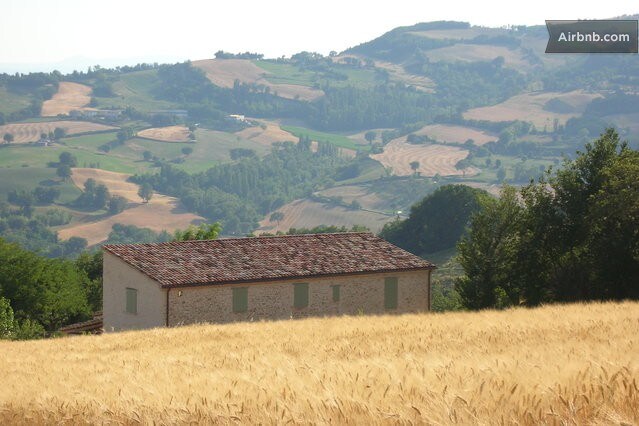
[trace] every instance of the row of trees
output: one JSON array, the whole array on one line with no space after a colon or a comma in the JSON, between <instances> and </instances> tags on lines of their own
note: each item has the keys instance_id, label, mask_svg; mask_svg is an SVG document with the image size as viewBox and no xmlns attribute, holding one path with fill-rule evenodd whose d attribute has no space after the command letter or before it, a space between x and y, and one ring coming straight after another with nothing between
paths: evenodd
<instances>
[{"instance_id":1,"label":"row of trees","mask_svg":"<svg viewBox=\"0 0 639 426\"><path fill-rule=\"evenodd\" d=\"M499 199L485 199L480 212L473 217L468 235L458 243L459 259L465 274L456 281L456 287L466 308L476 309L524 304L535 305L545 302L639 298L639 153L620 141L617 133L609 128L600 138L586 146L585 152L579 152L576 158L565 162L563 168L555 172L549 171L541 178L518 191L511 187L505 188Z\"/></svg>"}]
</instances>

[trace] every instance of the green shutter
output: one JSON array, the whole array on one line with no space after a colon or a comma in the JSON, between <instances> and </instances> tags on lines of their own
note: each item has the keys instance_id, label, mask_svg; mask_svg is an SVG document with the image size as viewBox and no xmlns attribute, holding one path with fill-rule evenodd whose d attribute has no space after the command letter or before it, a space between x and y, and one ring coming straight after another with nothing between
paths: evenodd
<instances>
[{"instance_id":1,"label":"green shutter","mask_svg":"<svg viewBox=\"0 0 639 426\"><path fill-rule=\"evenodd\" d=\"M397 309L398 293L398 279L395 277L389 277L385 279L384 296L384 301L385 309Z\"/></svg>"},{"instance_id":2,"label":"green shutter","mask_svg":"<svg viewBox=\"0 0 639 426\"><path fill-rule=\"evenodd\" d=\"M297 284L294 284L294 308L303 308L308 306L309 300L309 294L308 283L301 283Z\"/></svg>"},{"instance_id":3,"label":"green shutter","mask_svg":"<svg viewBox=\"0 0 639 426\"><path fill-rule=\"evenodd\" d=\"M232 294L233 298L233 313L239 313L246 312L248 309L248 287L242 288L233 288Z\"/></svg>"},{"instance_id":4,"label":"green shutter","mask_svg":"<svg viewBox=\"0 0 639 426\"><path fill-rule=\"evenodd\" d=\"M137 314L137 290L132 288L126 288L126 312L129 313L133 314Z\"/></svg>"},{"instance_id":5,"label":"green shutter","mask_svg":"<svg viewBox=\"0 0 639 426\"><path fill-rule=\"evenodd\" d=\"M340 299L340 285L333 285L332 288L332 299L334 302L338 302Z\"/></svg>"}]
</instances>

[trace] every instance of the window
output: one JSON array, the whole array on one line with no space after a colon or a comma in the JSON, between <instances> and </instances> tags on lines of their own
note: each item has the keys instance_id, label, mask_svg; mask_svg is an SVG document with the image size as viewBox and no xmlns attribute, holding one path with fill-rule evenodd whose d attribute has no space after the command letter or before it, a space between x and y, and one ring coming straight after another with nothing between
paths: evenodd
<instances>
[{"instance_id":1,"label":"window","mask_svg":"<svg viewBox=\"0 0 639 426\"><path fill-rule=\"evenodd\" d=\"M246 312L248 309L248 288L244 287L245 288L233 288L232 292L232 296L233 312L238 313Z\"/></svg>"},{"instance_id":2,"label":"window","mask_svg":"<svg viewBox=\"0 0 639 426\"><path fill-rule=\"evenodd\" d=\"M129 313L133 314L137 314L137 289L130 288L126 288L126 312Z\"/></svg>"},{"instance_id":3,"label":"window","mask_svg":"<svg viewBox=\"0 0 639 426\"><path fill-rule=\"evenodd\" d=\"M294 308L303 308L308 306L309 300L309 294L308 283L301 283L297 284L294 284Z\"/></svg>"},{"instance_id":4,"label":"window","mask_svg":"<svg viewBox=\"0 0 639 426\"><path fill-rule=\"evenodd\" d=\"M398 279L395 277L385 277L384 297L384 301L385 309L397 309L398 293Z\"/></svg>"},{"instance_id":5,"label":"window","mask_svg":"<svg viewBox=\"0 0 639 426\"><path fill-rule=\"evenodd\" d=\"M332 298L333 302L338 302L340 299L340 285L333 285L332 288Z\"/></svg>"}]
</instances>

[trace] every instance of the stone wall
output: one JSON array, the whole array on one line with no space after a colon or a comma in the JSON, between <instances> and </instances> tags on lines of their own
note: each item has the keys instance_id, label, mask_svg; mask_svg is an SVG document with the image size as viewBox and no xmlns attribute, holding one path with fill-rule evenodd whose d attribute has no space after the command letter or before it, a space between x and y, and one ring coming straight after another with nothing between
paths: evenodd
<instances>
[{"instance_id":1,"label":"stone wall","mask_svg":"<svg viewBox=\"0 0 639 426\"><path fill-rule=\"evenodd\" d=\"M169 291L169 322L171 326L203 322L222 323L240 321L281 319L317 316L422 312L429 310L430 289L429 270L380 274L356 275L263 283L174 288ZM384 306L384 285L386 277L398 277L398 298L397 309L386 310ZM248 311L240 313L233 313L233 287L248 287ZM294 283L309 283L309 302L307 308L294 308ZM340 301L334 302L332 296L332 288L335 284L340 286Z\"/></svg>"}]
</instances>

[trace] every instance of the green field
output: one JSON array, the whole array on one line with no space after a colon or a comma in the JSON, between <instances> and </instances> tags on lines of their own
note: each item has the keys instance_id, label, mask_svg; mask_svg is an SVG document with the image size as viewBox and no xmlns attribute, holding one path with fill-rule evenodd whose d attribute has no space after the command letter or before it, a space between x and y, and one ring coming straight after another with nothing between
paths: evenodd
<instances>
[{"instance_id":1,"label":"green field","mask_svg":"<svg viewBox=\"0 0 639 426\"><path fill-rule=\"evenodd\" d=\"M274 84L291 84L312 87L317 84L321 85L327 83L332 86L341 87L350 85L353 86L370 86L375 84L375 72L369 69L359 69L343 65L333 64L330 69L346 76L345 80L334 79L321 72L302 69L294 64L261 60L259 61L253 61L254 64L271 73L265 79Z\"/></svg>"},{"instance_id":2,"label":"green field","mask_svg":"<svg viewBox=\"0 0 639 426\"><path fill-rule=\"evenodd\" d=\"M266 76L266 79L273 84L291 84L312 87L317 79L317 73L312 71L305 70L301 70L295 65L287 63L276 62L260 60L261 61L251 61L257 66L271 73L271 75Z\"/></svg>"},{"instance_id":3,"label":"green field","mask_svg":"<svg viewBox=\"0 0 639 426\"><path fill-rule=\"evenodd\" d=\"M0 148L0 168L9 168L13 170L19 169L25 167L47 167L48 162L57 162L61 152L67 151L73 154L77 159L77 163L78 167L95 167L106 170L118 172L131 173L141 172L147 169L148 165L142 163L138 164L133 160L97 152L91 149L87 149L80 147L64 147L60 146L46 147L17 145Z\"/></svg>"},{"instance_id":4,"label":"green field","mask_svg":"<svg viewBox=\"0 0 639 426\"><path fill-rule=\"evenodd\" d=\"M74 200L80 195L81 191L71 182L60 182L56 174L56 169L52 168L36 167L28 167L23 168L14 168L10 169L4 168L0 168L0 201L6 201L7 195L11 190L23 190L30 191L34 189L38 186L52 186L60 190L60 196L57 201L61 203L67 203Z\"/></svg>"},{"instance_id":5,"label":"green field","mask_svg":"<svg viewBox=\"0 0 639 426\"><path fill-rule=\"evenodd\" d=\"M361 162L362 167L360 173L357 177L345 180L339 182L340 185L346 185L357 184L366 182L376 180L382 177L386 174L383 166L377 161L370 158L367 158Z\"/></svg>"},{"instance_id":6,"label":"green field","mask_svg":"<svg viewBox=\"0 0 639 426\"><path fill-rule=\"evenodd\" d=\"M29 106L32 98L30 95L23 95L14 93L7 90L4 86L0 86L0 113L5 114L9 114L23 109Z\"/></svg>"},{"instance_id":7,"label":"green field","mask_svg":"<svg viewBox=\"0 0 639 426\"><path fill-rule=\"evenodd\" d=\"M487 183L498 183L497 174L498 168L495 167L496 160L501 160L501 166L506 170L506 182L511 181L511 183L514 176L514 169L516 165L522 162L521 158L512 156L498 155L491 155L492 164L488 168L485 163L487 157L476 157L470 162L473 166L478 168L482 171L477 175L469 176L465 179ZM526 168L538 168L541 166L547 167L553 164L553 159L527 159L524 164ZM462 177L460 180L464 180Z\"/></svg>"},{"instance_id":8,"label":"green field","mask_svg":"<svg viewBox=\"0 0 639 426\"><path fill-rule=\"evenodd\" d=\"M314 141L318 141L328 142L342 148L347 148L347 149L368 151L371 147L356 144L354 141L345 136L334 134L311 130L306 128L294 126L281 126L282 129L295 135L296 137L307 136Z\"/></svg>"},{"instance_id":9,"label":"green field","mask_svg":"<svg viewBox=\"0 0 639 426\"><path fill-rule=\"evenodd\" d=\"M184 158L185 162L173 164L175 167L193 173L204 171L218 163L231 161L230 150L234 148L252 149L260 156L267 154L269 149L261 144L241 138L229 133L204 129L197 129L196 134L197 143L177 143L163 142L137 138L127 141L125 145L113 149L109 154L140 162L143 158L143 152L149 150L154 156L168 161L178 158ZM186 156L180 151L185 147L190 147L194 150L190 155Z\"/></svg>"},{"instance_id":10,"label":"green field","mask_svg":"<svg viewBox=\"0 0 639 426\"><path fill-rule=\"evenodd\" d=\"M116 136L116 132L105 132L107 133L102 133L78 136L76 137L68 137L63 140L63 142L66 146L73 147L77 147L97 151L99 146L117 139Z\"/></svg>"},{"instance_id":11,"label":"green field","mask_svg":"<svg viewBox=\"0 0 639 426\"><path fill-rule=\"evenodd\" d=\"M110 98L96 97L98 108L112 108L122 109L130 106L142 111L149 111L175 108L176 104L167 101L155 99L153 93L155 88L161 83L157 75L157 70L143 70L120 75L119 80L113 83L113 90L116 96Z\"/></svg>"}]
</instances>

